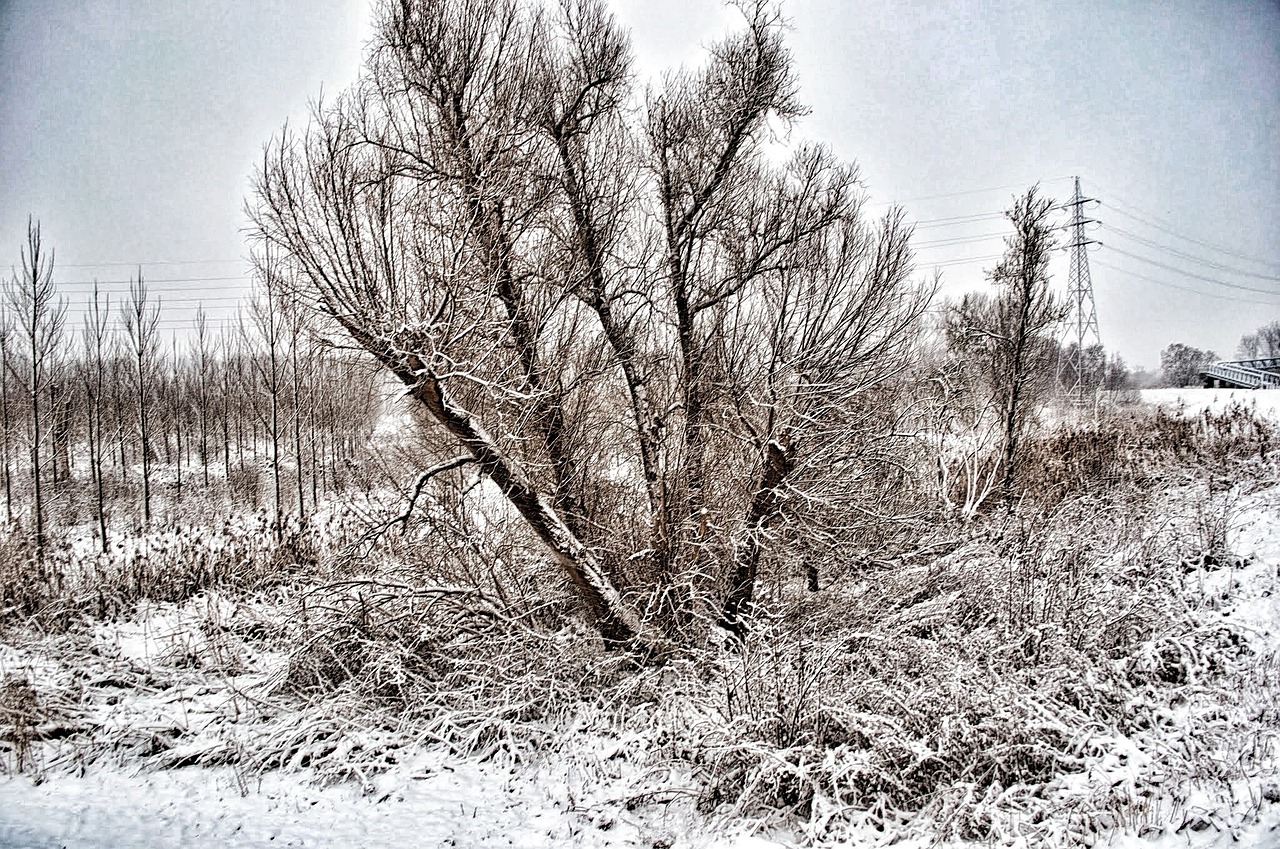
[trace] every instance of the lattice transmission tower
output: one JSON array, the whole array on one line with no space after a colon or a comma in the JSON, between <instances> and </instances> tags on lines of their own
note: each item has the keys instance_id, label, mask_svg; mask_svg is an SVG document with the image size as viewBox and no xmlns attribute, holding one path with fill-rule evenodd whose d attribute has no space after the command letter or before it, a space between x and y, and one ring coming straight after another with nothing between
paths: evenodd
<instances>
[{"instance_id":1,"label":"lattice transmission tower","mask_svg":"<svg viewBox=\"0 0 1280 849\"><path fill-rule=\"evenodd\" d=\"M1088 384L1087 372L1088 364L1087 351L1088 343L1101 344L1088 258L1088 246L1101 243L1088 237L1085 231L1086 225L1096 223L1096 219L1086 218L1084 210L1085 205L1097 201L1093 198L1086 198L1082 195L1079 176L1074 178L1074 195L1071 201L1063 205L1062 209L1071 212L1071 219L1067 227L1069 239L1065 247L1070 253L1068 284L1068 301L1071 306L1067 333L1074 335L1075 349L1071 351L1065 363L1060 363L1059 374L1061 378L1064 368L1070 368L1072 384L1069 388L1069 396L1077 405L1092 401L1092 389L1097 388Z\"/></svg>"}]
</instances>

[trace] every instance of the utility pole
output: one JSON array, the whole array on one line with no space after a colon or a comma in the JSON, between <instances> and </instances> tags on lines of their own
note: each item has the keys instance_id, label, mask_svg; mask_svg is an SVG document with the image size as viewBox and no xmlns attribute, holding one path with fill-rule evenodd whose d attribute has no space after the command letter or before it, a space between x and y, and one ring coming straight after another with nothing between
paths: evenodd
<instances>
[{"instance_id":1,"label":"utility pole","mask_svg":"<svg viewBox=\"0 0 1280 849\"><path fill-rule=\"evenodd\" d=\"M1082 406L1087 402L1086 391L1095 388L1086 385L1086 341L1101 345L1088 258L1088 246L1101 243L1089 238L1085 231L1086 225L1096 223L1095 219L1085 218L1084 205L1090 203L1096 203L1096 199L1083 197L1078 176L1074 180L1074 197L1060 208L1071 211L1071 220L1067 227L1071 238L1064 248L1070 251L1070 262L1068 280L1068 299L1072 307L1069 328L1074 331L1075 350L1070 355L1068 362L1059 364L1060 377L1064 367L1069 367L1073 373L1073 380L1069 390L1069 396L1074 404Z\"/></svg>"}]
</instances>

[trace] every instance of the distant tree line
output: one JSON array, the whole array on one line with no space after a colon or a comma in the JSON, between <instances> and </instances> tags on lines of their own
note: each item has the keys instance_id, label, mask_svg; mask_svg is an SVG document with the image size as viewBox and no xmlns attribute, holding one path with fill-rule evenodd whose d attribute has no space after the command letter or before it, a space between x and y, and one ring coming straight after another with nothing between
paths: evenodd
<instances>
[{"instance_id":1,"label":"distant tree line","mask_svg":"<svg viewBox=\"0 0 1280 849\"><path fill-rule=\"evenodd\" d=\"M138 272L123 303L95 289L86 302L82 327L67 322L67 303L53 284L54 254L42 240L39 223L30 221L20 265L4 283L0 319L0 450L4 518L28 534L38 557L43 554L52 525L78 523L89 510L98 544L106 551L113 527L134 530L190 513L187 504L208 504L211 499L268 507L278 530L287 513L304 519L324 495L348 486L355 464L364 459L381 397L367 363L351 352L325 345L304 330L296 313L278 295L279 283L263 263L258 291L236 323L214 330L200 308L188 333L164 335L160 330L161 301Z\"/></svg>"},{"instance_id":2,"label":"distant tree line","mask_svg":"<svg viewBox=\"0 0 1280 849\"><path fill-rule=\"evenodd\" d=\"M1173 343L1161 352L1161 374L1165 385L1172 387L1184 387L1198 385L1200 381L1199 372L1220 359L1215 352L1202 350L1182 343Z\"/></svg>"}]
</instances>

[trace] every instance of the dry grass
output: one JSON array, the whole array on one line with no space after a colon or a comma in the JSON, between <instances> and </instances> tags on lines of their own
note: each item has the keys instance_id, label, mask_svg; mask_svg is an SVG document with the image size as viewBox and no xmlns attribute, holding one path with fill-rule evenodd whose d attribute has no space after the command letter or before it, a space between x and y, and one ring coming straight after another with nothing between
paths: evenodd
<instances>
[{"instance_id":1,"label":"dry grass","mask_svg":"<svg viewBox=\"0 0 1280 849\"><path fill-rule=\"evenodd\" d=\"M861 558L857 567L833 569L821 592L807 591L799 574L773 585L745 642L718 637L653 662L606 651L579 621L555 572L526 552L519 537L494 531L479 539L445 506L414 527L371 535L303 527L279 543L267 526L171 534L100 563L64 568L26 597L12 574L4 585L10 626L68 618L72 626L137 614L143 602L194 617L193 631L145 666L69 652L61 678L6 678L0 715L10 765L92 763L104 753L161 766L234 762L242 770L292 769L365 786L422 746L441 747L453 756L533 764L553 753L611 789L619 806L695 797L705 813L790 829L813 846L869 838L889 843L929 827L935 837L1051 845L1086 840L1106 830L1175 828L1196 818L1239 819L1264 803L1261 790L1276 772L1280 661L1248 630L1212 613L1225 602L1217 574L1244 565L1230 550L1241 499L1253 481L1275 481L1273 437L1231 412L1222 417L1122 422L1114 432L1063 434L1037 447L1061 459L1027 500L974 522L945 525L917 540L917 556ZM170 702L201 703L200 686L220 688L225 704L202 720L149 728L93 724L112 691L165 692ZM33 717L55 705L76 731L54 758ZM74 684L76 665L92 670L87 683ZM1203 798L1225 800L1208 811Z\"/></svg>"}]
</instances>

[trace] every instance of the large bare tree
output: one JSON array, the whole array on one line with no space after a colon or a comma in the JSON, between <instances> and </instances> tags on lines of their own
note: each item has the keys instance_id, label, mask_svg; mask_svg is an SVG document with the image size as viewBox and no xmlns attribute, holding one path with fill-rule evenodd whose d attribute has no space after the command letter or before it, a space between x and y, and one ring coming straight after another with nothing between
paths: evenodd
<instances>
[{"instance_id":1,"label":"large bare tree","mask_svg":"<svg viewBox=\"0 0 1280 849\"><path fill-rule=\"evenodd\" d=\"M557 561L607 641L657 647L681 636L702 611L739 630L753 601L760 560L779 519L852 495L840 480L856 478L845 453L849 409L861 393L896 374L930 290L911 281L910 231L896 211L875 224L864 219L857 172L822 148L802 145L780 158L768 148L802 111L779 16L762 2L743 2L744 28L711 47L703 67L673 73L657 90L635 91L628 38L598 0L566 0L553 10L509 0L381 3L365 76L335 102L318 105L305 131L284 130L266 150L251 206L257 236L292 266L293 296L389 369L456 448L430 474L472 465L501 492Z\"/></svg>"}]
</instances>

